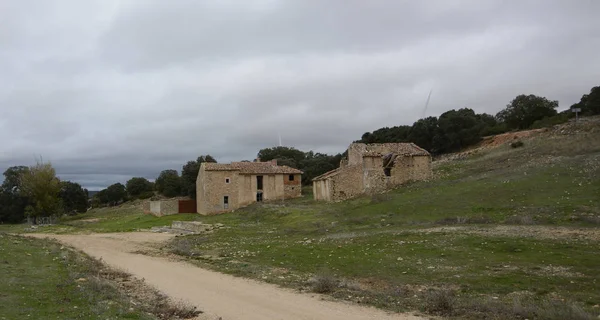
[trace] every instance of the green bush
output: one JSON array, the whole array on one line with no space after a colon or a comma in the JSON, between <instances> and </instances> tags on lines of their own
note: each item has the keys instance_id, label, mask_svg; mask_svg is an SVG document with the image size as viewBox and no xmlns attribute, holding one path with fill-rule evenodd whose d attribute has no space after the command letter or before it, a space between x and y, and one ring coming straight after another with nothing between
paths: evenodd
<instances>
[{"instance_id":1,"label":"green bush","mask_svg":"<svg viewBox=\"0 0 600 320\"><path fill-rule=\"evenodd\" d=\"M535 121L532 125L531 127L532 129L536 129L548 127L552 127L552 126L568 122L570 115L567 113L562 113L557 115L549 117L546 117L540 120Z\"/></svg>"}]
</instances>

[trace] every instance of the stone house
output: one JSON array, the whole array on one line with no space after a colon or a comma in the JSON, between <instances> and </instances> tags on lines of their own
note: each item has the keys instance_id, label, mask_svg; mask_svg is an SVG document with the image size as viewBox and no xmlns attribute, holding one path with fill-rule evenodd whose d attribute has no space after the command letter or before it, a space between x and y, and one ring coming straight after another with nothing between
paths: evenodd
<instances>
[{"instance_id":1,"label":"stone house","mask_svg":"<svg viewBox=\"0 0 600 320\"><path fill-rule=\"evenodd\" d=\"M338 201L355 197L361 194L380 192L402 184L408 181L426 180L432 176L431 155L425 150L412 143L392 143L374 144L354 143L349 146L347 159L342 160L339 168L335 169L313 179L313 195L315 200Z\"/></svg>"},{"instance_id":2,"label":"stone house","mask_svg":"<svg viewBox=\"0 0 600 320\"><path fill-rule=\"evenodd\" d=\"M302 171L286 166L278 166L276 160L261 163L258 158L257 162L233 162L228 164L212 163L202 163L196 181L196 190L197 212L201 214L215 214L230 211L256 202L272 200L280 200L301 197L301 177Z\"/></svg>"}]
</instances>

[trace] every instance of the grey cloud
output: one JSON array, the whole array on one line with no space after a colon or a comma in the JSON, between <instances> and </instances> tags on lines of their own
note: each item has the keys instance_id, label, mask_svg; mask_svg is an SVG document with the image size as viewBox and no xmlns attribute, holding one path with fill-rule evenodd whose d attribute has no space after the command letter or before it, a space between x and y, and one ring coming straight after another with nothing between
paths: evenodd
<instances>
[{"instance_id":1,"label":"grey cloud","mask_svg":"<svg viewBox=\"0 0 600 320\"><path fill-rule=\"evenodd\" d=\"M434 93L426 115L437 115L451 108L469 107L478 111L494 114L520 93L534 93L558 100L563 110L598 83L600 60L595 57L600 45L596 12L600 11L600 1L482 1L470 0L448 1L339 0L325 1L188 1L6 1L0 5L0 114L0 135L5 138L0 148L0 171L11 165L30 164L40 155L53 162L61 178L77 181L92 189L135 176L156 177L162 169L180 169L185 162L208 152L220 161L253 159L260 148L277 145L280 134L284 143L305 150L333 153L342 152L350 142L379 127L412 123L423 115L426 96L432 88Z\"/></svg>"}]
</instances>

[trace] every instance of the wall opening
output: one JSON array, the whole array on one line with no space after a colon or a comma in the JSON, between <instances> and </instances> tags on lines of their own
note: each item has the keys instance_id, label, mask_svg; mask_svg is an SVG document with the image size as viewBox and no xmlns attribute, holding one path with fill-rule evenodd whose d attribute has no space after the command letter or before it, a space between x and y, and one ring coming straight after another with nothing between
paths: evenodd
<instances>
[{"instance_id":1,"label":"wall opening","mask_svg":"<svg viewBox=\"0 0 600 320\"><path fill-rule=\"evenodd\" d=\"M228 184L230 183L230 178L225 178L225 183Z\"/></svg>"},{"instance_id":2,"label":"wall opening","mask_svg":"<svg viewBox=\"0 0 600 320\"><path fill-rule=\"evenodd\" d=\"M288 181L289 180L290 181L294 181L294 175L293 174L289 175Z\"/></svg>"},{"instance_id":3,"label":"wall opening","mask_svg":"<svg viewBox=\"0 0 600 320\"><path fill-rule=\"evenodd\" d=\"M263 200L263 193L261 192L257 192L256 199L257 202L262 202Z\"/></svg>"},{"instance_id":4,"label":"wall opening","mask_svg":"<svg viewBox=\"0 0 600 320\"><path fill-rule=\"evenodd\" d=\"M257 190L263 190L263 176L257 176Z\"/></svg>"},{"instance_id":5,"label":"wall opening","mask_svg":"<svg viewBox=\"0 0 600 320\"><path fill-rule=\"evenodd\" d=\"M224 209L228 209L229 202L229 198L228 196L224 196L223 199L223 203Z\"/></svg>"},{"instance_id":6,"label":"wall opening","mask_svg":"<svg viewBox=\"0 0 600 320\"><path fill-rule=\"evenodd\" d=\"M390 177L391 175L391 168L384 168L384 172L385 176Z\"/></svg>"}]
</instances>

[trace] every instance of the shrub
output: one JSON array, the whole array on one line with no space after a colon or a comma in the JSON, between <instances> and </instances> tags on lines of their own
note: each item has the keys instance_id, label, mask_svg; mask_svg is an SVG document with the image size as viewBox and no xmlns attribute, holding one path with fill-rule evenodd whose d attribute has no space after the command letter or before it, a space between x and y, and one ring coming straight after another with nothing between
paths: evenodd
<instances>
[{"instance_id":1,"label":"shrub","mask_svg":"<svg viewBox=\"0 0 600 320\"><path fill-rule=\"evenodd\" d=\"M445 289L432 289L425 292L425 307L426 311L432 314L447 316L453 314L456 306L456 295L453 290Z\"/></svg>"},{"instance_id":2,"label":"shrub","mask_svg":"<svg viewBox=\"0 0 600 320\"><path fill-rule=\"evenodd\" d=\"M510 146L513 148L517 148L525 146L524 145L524 143L520 140L516 140L518 141L511 142Z\"/></svg>"},{"instance_id":3,"label":"shrub","mask_svg":"<svg viewBox=\"0 0 600 320\"><path fill-rule=\"evenodd\" d=\"M339 281L331 274L327 272L319 272L314 279L312 286L312 291L318 293L330 293L334 291L338 286Z\"/></svg>"}]
</instances>

